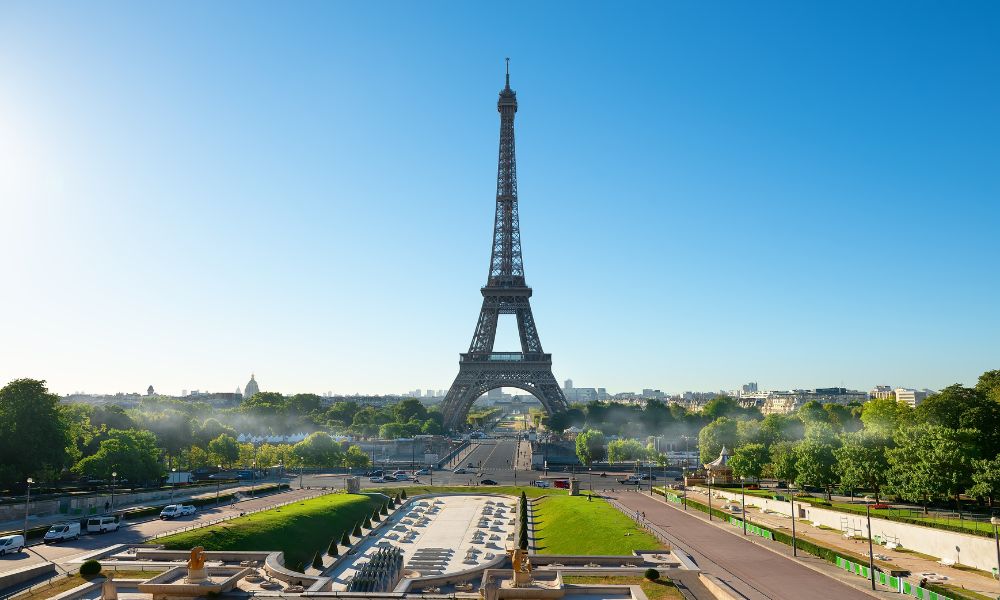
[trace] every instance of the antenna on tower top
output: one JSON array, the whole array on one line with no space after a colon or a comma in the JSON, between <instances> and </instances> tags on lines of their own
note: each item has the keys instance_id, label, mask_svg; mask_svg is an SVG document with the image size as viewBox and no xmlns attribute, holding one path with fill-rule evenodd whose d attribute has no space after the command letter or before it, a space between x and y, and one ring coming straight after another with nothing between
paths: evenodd
<instances>
[{"instance_id":1,"label":"antenna on tower top","mask_svg":"<svg viewBox=\"0 0 1000 600\"><path fill-rule=\"evenodd\" d=\"M508 56L506 59L505 57L506 67L506 87L509 88L509 63L510 59Z\"/></svg>"}]
</instances>

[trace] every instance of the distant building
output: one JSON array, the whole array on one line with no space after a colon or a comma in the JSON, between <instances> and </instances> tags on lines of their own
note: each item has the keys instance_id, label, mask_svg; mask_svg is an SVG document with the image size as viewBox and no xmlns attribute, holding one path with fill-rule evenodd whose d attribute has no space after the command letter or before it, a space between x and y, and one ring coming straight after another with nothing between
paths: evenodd
<instances>
[{"instance_id":1,"label":"distant building","mask_svg":"<svg viewBox=\"0 0 1000 600\"><path fill-rule=\"evenodd\" d=\"M150 385L147 389L146 395L149 396L155 395L155 393L154 389L152 385Z\"/></svg>"},{"instance_id":2,"label":"distant building","mask_svg":"<svg viewBox=\"0 0 1000 600\"><path fill-rule=\"evenodd\" d=\"M802 390L759 392L750 396L763 414L787 414L793 412L808 402L815 401L821 404L836 404L847 405L855 403L860 404L868 400L868 393L844 388L817 388L812 390Z\"/></svg>"},{"instance_id":3,"label":"distant building","mask_svg":"<svg viewBox=\"0 0 1000 600\"><path fill-rule=\"evenodd\" d=\"M893 387L886 385L876 385L869 393L870 399L884 399L892 397L894 394Z\"/></svg>"},{"instance_id":4,"label":"distant building","mask_svg":"<svg viewBox=\"0 0 1000 600\"><path fill-rule=\"evenodd\" d=\"M573 383L572 379L566 379L564 383L564 391L573 389Z\"/></svg>"},{"instance_id":5,"label":"distant building","mask_svg":"<svg viewBox=\"0 0 1000 600\"><path fill-rule=\"evenodd\" d=\"M255 380L255 376L253 373L250 380L245 387L242 396L243 399L249 399L260 391L258 385L258 384Z\"/></svg>"},{"instance_id":6,"label":"distant building","mask_svg":"<svg viewBox=\"0 0 1000 600\"><path fill-rule=\"evenodd\" d=\"M928 390L919 391L914 389L900 388L896 388L893 392L897 401L906 402L909 406L914 408L920 404L931 392Z\"/></svg>"},{"instance_id":7,"label":"distant building","mask_svg":"<svg viewBox=\"0 0 1000 600\"><path fill-rule=\"evenodd\" d=\"M744 394L750 394L758 392L758 386L757 382L749 382L751 383L744 384L741 389Z\"/></svg>"}]
</instances>

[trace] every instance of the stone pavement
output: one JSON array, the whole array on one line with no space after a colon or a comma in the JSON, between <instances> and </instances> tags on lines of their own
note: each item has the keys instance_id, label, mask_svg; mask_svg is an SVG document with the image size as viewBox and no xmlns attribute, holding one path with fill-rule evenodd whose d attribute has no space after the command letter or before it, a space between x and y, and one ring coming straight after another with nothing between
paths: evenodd
<instances>
[{"instance_id":1,"label":"stone pavement","mask_svg":"<svg viewBox=\"0 0 1000 600\"><path fill-rule=\"evenodd\" d=\"M726 529L735 529L728 525L709 523L704 513L675 508L659 498L636 492L611 492L606 496L615 499L634 517L638 510L639 520L654 528L677 548L690 555L701 570L721 579L751 600L868 600L872 597L901 599L900 594L887 591L874 592L864 587L865 580L846 573L821 559L805 556L793 559L787 546L761 539L751 540Z\"/></svg>"},{"instance_id":2,"label":"stone pavement","mask_svg":"<svg viewBox=\"0 0 1000 600\"><path fill-rule=\"evenodd\" d=\"M909 579L912 583L918 583L922 573L934 573L946 577L944 583L965 588L992 598L1000 595L1000 582L979 574L939 565L936 560L926 559L914 554L890 550L875 543L874 550L877 560L911 572ZM839 549L868 558L868 540L845 539L840 531L815 527L808 520L798 519L796 527L797 533L830 548ZM747 496L747 512L750 522L790 534L791 530L790 517L776 513L765 514L754 504L754 496ZM700 489L688 490L698 502L707 504L707 490ZM715 497L712 503L722 503L723 499Z\"/></svg>"}]
</instances>

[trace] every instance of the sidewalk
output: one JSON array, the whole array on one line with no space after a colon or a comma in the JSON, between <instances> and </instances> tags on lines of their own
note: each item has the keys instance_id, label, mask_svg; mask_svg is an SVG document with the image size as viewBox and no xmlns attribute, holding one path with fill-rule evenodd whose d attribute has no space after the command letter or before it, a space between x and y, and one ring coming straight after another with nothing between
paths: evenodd
<instances>
[{"instance_id":1,"label":"sidewalk","mask_svg":"<svg viewBox=\"0 0 1000 600\"><path fill-rule=\"evenodd\" d=\"M115 504L113 512L118 513L142 508L157 507L198 499L210 499L216 496L216 489L184 494L187 488L179 488L178 493L161 501L146 503L136 503L123 505ZM86 518L93 515L78 515L56 514L37 517L29 514L27 522L28 530L68 521ZM219 490L225 493L238 492L247 496L251 489L263 485L278 483L282 483L282 480L260 480L253 485L236 484L220 485ZM9 533L20 533L24 527L24 519L0 522L0 536Z\"/></svg>"},{"instance_id":2,"label":"sidewalk","mask_svg":"<svg viewBox=\"0 0 1000 600\"><path fill-rule=\"evenodd\" d=\"M988 577L954 568L939 565L936 560L927 559L917 554L892 550L873 544L876 560L911 572L910 580L915 583L921 579L923 573L935 573L946 577L945 581L931 582L958 586L992 598L1000 596L1000 583ZM830 548L837 549L868 558L868 540L845 539L840 531L816 527L809 520L799 519L796 523L797 534ZM755 497L747 496L747 510L748 522L791 533L790 517L776 513L764 514L753 502ZM707 491L700 488L688 489L693 498L703 504L707 504ZM713 498L713 505L721 509L723 500L718 498ZM738 505L738 500L726 504L734 503ZM740 519L738 514L733 516Z\"/></svg>"}]
</instances>

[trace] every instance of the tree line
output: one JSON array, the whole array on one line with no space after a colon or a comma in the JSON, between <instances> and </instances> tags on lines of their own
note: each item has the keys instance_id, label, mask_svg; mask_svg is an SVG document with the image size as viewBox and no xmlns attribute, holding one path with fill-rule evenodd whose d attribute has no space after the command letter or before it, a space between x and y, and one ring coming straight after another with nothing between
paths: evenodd
<instances>
[{"instance_id":1,"label":"tree line","mask_svg":"<svg viewBox=\"0 0 1000 600\"><path fill-rule=\"evenodd\" d=\"M574 407L575 414L554 419L559 427L575 421L588 429L576 437L576 453L582 462L652 460L665 464L667 459L636 441L627 432L641 422L644 434L675 436L686 426L700 424L697 436L701 464L716 459L724 446L732 453L729 464L736 476L754 480L764 477L793 482L802 487L823 489L829 499L834 489L870 491L878 500L886 494L923 505L950 500L959 503L962 495L986 501L992 506L1000 491L1000 369L983 373L974 387L954 384L928 397L914 408L892 397L851 405L807 403L792 414L763 416L755 409L742 408L734 399L722 397L712 400L700 414L653 401L644 408L592 404ZM623 436L608 442L608 436Z\"/></svg>"}]
</instances>

